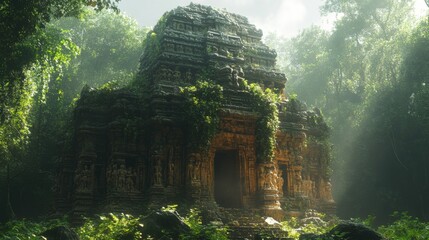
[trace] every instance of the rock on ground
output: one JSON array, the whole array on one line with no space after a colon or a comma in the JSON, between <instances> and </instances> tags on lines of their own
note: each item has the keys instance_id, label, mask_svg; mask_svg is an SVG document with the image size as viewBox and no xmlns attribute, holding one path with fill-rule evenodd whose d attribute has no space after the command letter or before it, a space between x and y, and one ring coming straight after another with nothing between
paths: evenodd
<instances>
[{"instance_id":1,"label":"rock on ground","mask_svg":"<svg viewBox=\"0 0 429 240\"><path fill-rule=\"evenodd\" d=\"M360 224L350 223L341 223L328 232L324 234L320 235L310 234L304 234L300 236L299 240L323 240L327 239L332 240L385 240L380 234L369 228L365 226Z\"/></svg>"}]
</instances>

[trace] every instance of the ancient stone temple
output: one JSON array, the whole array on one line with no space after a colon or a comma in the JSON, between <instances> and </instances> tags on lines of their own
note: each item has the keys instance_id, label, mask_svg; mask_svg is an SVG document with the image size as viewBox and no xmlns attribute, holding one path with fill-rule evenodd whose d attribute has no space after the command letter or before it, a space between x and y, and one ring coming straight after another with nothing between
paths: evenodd
<instances>
[{"instance_id":1,"label":"ancient stone temple","mask_svg":"<svg viewBox=\"0 0 429 240\"><path fill-rule=\"evenodd\" d=\"M74 123L74 136L70 143L65 144L58 176L57 209L71 212L76 215L104 211L143 211L149 207L173 203L189 202L210 210L213 216L220 216L227 211L257 212L262 216L270 216L280 219L289 215L297 216L310 209L331 213L336 209L332 199L329 175L329 146L326 142L329 130L318 109L308 110L304 104L295 99L288 99L283 96L286 80L285 75L275 69L276 53L261 41L262 31L255 28L245 17L206 6L192 4L186 7L179 7L165 14L147 37L138 76L132 86L117 90L91 90L85 87L75 110ZM189 133L189 120L186 115L183 88L194 85L200 79L209 79L222 87L222 101L218 113L219 120L217 130L208 147L202 148L195 147ZM250 84L257 83L264 89L268 88L282 96L277 104L279 124L275 139L274 159L264 159L260 153L264 151L257 143L266 136L258 133L258 121L265 116L255 110L252 98L244 79Z\"/></svg>"}]
</instances>

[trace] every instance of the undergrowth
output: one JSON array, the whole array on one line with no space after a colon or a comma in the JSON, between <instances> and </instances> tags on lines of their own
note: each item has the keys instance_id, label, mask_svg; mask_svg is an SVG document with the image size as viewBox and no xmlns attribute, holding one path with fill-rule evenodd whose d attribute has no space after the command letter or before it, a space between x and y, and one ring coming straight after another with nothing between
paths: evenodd
<instances>
[{"instance_id":1,"label":"undergrowth","mask_svg":"<svg viewBox=\"0 0 429 240\"><path fill-rule=\"evenodd\" d=\"M77 232L81 239L82 240L111 240L118 239L116 240L125 239L143 239L142 234L139 230L143 225L139 222L140 218L127 214L114 214L110 213L108 214L99 216L99 219L94 219L86 218L84 223L81 227L77 228Z\"/></svg>"},{"instance_id":2,"label":"undergrowth","mask_svg":"<svg viewBox=\"0 0 429 240\"><path fill-rule=\"evenodd\" d=\"M410 216L405 212L394 212L392 215L394 221L390 224L374 227L373 224L375 217L373 216L369 216L365 219L356 218L352 218L347 221L353 223L360 224L372 229L381 234L385 238L391 240L425 240L429 239L429 223L421 220L415 217ZM323 234L329 231L334 227L341 222L339 219L332 219L329 221L323 221L316 223L312 222L304 224L295 218L291 218L290 220L282 222L281 221L282 229L288 232L291 239L299 239L300 235L308 233L316 234L318 235Z\"/></svg>"},{"instance_id":3,"label":"undergrowth","mask_svg":"<svg viewBox=\"0 0 429 240\"><path fill-rule=\"evenodd\" d=\"M429 222L425 222L415 217L409 216L408 213L400 212L394 212L392 216L395 220L394 222L388 225L381 226L376 230L388 239L393 240L425 240L429 239Z\"/></svg>"},{"instance_id":4,"label":"undergrowth","mask_svg":"<svg viewBox=\"0 0 429 240\"><path fill-rule=\"evenodd\" d=\"M52 219L54 220L45 219L38 221L33 221L25 219L19 220L13 220L8 222L3 225L0 225L0 239L5 240L35 240L44 239L39 235L43 232L49 229L59 226L64 226L68 225L67 218L62 218L60 219Z\"/></svg>"},{"instance_id":5,"label":"undergrowth","mask_svg":"<svg viewBox=\"0 0 429 240\"><path fill-rule=\"evenodd\" d=\"M135 217L129 214L122 213L118 214L109 213L100 215L94 218L85 218L83 224L79 227L73 229L79 236L81 240L135 240L144 239L148 240L157 239L150 236L143 236L144 227L141 217ZM25 219L10 221L3 225L0 225L0 239L9 240L41 240L46 239L40 235L47 230L59 226L69 226L68 222L66 218L61 219L34 221ZM201 215L199 209L190 209L189 213L181 219L189 227L190 231L181 234L179 239L188 240L194 239L209 240L228 240L227 227L211 224L202 224ZM177 204L162 208L162 211L176 211Z\"/></svg>"},{"instance_id":6,"label":"undergrowth","mask_svg":"<svg viewBox=\"0 0 429 240\"><path fill-rule=\"evenodd\" d=\"M220 226L212 224L203 225L202 222L200 212L199 210L194 208L190 210L189 214L184 218L184 222L191 228L190 234L184 234L180 236L180 239L187 240L201 239L210 240L227 240L228 238L227 228L223 226Z\"/></svg>"},{"instance_id":7,"label":"undergrowth","mask_svg":"<svg viewBox=\"0 0 429 240\"><path fill-rule=\"evenodd\" d=\"M109 213L92 219L88 218L84 221L83 225L74 229L82 240L104 240L127 239L131 240L144 239L155 239L150 237L144 237L141 231L143 227L140 217L134 217L128 214L115 214ZM395 212L392 216L395 220L390 224L381 226L375 229L387 239L392 240L425 240L429 239L429 223L403 213ZM57 226L68 226L68 222L66 218L59 219L35 221L25 219L10 221L0 226L0 239L11 240L43 240L44 238L40 236L42 232ZM228 239L227 228L222 225L206 224L202 224L201 215L199 209L191 209L187 215L183 218L183 222L190 227L190 231L180 235L180 239L185 240L195 239L214 240L224 240ZM338 218L328 221L311 221L304 223L295 218L289 220L281 223L283 230L288 232L288 237L295 239L299 239L300 235L307 233L322 234L327 232L340 222ZM371 216L366 219L350 219L349 221L371 227L374 217ZM163 211L175 211L175 206L163 208Z\"/></svg>"}]
</instances>

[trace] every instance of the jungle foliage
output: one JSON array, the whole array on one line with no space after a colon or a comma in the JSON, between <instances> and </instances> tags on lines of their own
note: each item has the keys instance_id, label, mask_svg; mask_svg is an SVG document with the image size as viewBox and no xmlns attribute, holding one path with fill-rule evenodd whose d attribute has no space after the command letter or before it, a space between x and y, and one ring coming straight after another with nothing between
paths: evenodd
<instances>
[{"instance_id":1,"label":"jungle foliage","mask_svg":"<svg viewBox=\"0 0 429 240\"><path fill-rule=\"evenodd\" d=\"M264 90L257 84L253 83L249 84L245 81L243 83L245 89L250 93L251 99L251 104L254 110L258 113L260 117L257 122L256 133L256 139L257 159L261 162L268 162L272 161L274 157L274 153L276 145L276 134L280 123L278 114L279 112L277 105L280 99L280 97L270 89L268 87Z\"/></svg>"},{"instance_id":2,"label":"jungle foliage","mask_svg":"<svg viewBox=\"0 0 429 240\"><path fill-rule=\"evenodd\" d=\"M185 109L185 118L189 120L187 129L189 129L190 143L202 148L209 146L210 142L217 132L219 124L219 112L222 105L223 95L223 87L209 80L198 80L196 84L181 88L181 94L186 98ZM243 91L248 92L250 97L250 103L253 109L260 117L257 122L256 139L257 157L260 162L268 162L273 161L276 141L275 138L279 126L278 111L277 103L281 98L269 88L264 90L257 84L253 83L249 84L245 79L240 83Z\"/></svg>"},{"instance_id":3,"label":"jungle foliage","mask_svg":"<svg viewBox=\"0 0 429 240\"><path fill-rule=\"evenodd\" d=\"M190 141L188 142L200 148L206 148L209 146L210 142L217 132L220 119L219 118L219 111L222 104L223 94L223 87L209 80L199 80L193 85L181 88L181 94L186 98L185 107L185 116L189 125L187 128L190 132L188 133Z\"/></svg>"},{"instance_id":4,"label":"jungle foliage","mask_svg":"<svg viewBox=\"0 0 429 240\"><path fill-rule=\"evenodd\" d=\"M118 214L109 213L90 218L86 218L82 224L74 229L81 239L93 240L112 239L157 239L152 236L144 235L144 229L145 225L141 222L143 217L137 217L127 214L122 213ZM429 235L429 223L415 217L411 217L407 212L396 212L392 215L393 221L391 224L384 225L377 227L373 226L374 217L368 217L365 219L350 219L349 222L366 226L375 230L390 240L428 239ZM11 221L0 227L0 235L1 239L28 239L35 240L42 239L41 234L45 231L52 228L60 226L70 226L66 217L61 219L19 220ZM190 228L189 232L181 234L179 238L184 240L189 239L225 240L228 239L228 229L224 226L218 226L210 224L202 224L201 217L198 209L191 209L187 215L183 218L184 223ZM288 237L295 239L299 239L300 235L309 233L318 234L322 234L327 232L340 223L339 219L333 219L319 223L300 223L296 218L292 218L281 223L283 231L288 232ZM167 207L162 211L175 211L175 207ZM168 231L164 231L164 238L169 238ZM326 220L324 216L319 217Z\"/></svg>"},{"instance_id":5,"label":"jungle foliage","mask_svg":"<svg viewBox=\"0 0 429 240\"><path fill-rule=\"evenodd\" d=\"M105 9L109 9L118 10L116 5L119 0L72 0L68 1L54 0L5 0L0 3L0 31L2 34L0 41L0 54L1 58L0 65L0 104L1 108L0 115L3 123L4 119L8 117L8 113L20 102L20 96L22 92L26 90L26 85L31 84L25 74L26 70L31 70L31 65L36 61L42 61L46 58L52 57L55 53L55 47L60 45L45 47L46 39L40 36L46 27L51 21L63 17L72 16L79 17L87 6L98 11ZM56 59L58 64L63 59Z\"/></svg>"},{"instance_id":6,"label":"jungle foliage","mask_svg":"<svg viewBox=\"0 0 429 240\"><path fill-rule=\"evenodd\" d=\"M429 195L429 165L427 160L428 118L429 45L429 18L415 19L413 11L414 1L376 0L354 1L327 0L322 8L322 13L337 16L333 29L329 31L313 26L303 30L299 35L291 39L282 39L272 34L267 37L267 43L287 55L278 62L288 77L287 92L297 94L299 98L310 104L321 108L327 121L332 128L331 141L335 147L333 185L340 216L345 217L375 215L380 222L387 221L392 212L398 210L409 211L413 215L427 219Z\"/></svg>"},{"instance_id":7,"label":"jungle foliage","mask_svg":"<svg viewBox=\"0 0 429 240\"><path fill-rule=\"evenodd\" d=\"M156 237L148 234L143 221L144 216L135 217L133 215L121 213L107 213L90 218L86 218L82 224L72 229L76 232L80 239L85 240L117 240L128 239L132 240L145 239L149 240L154 239L171 239L169 229L164 229L158 234L162 234ZM69 227L69 222L66 217L61 219L43 219L31 221L27 219L10 221L0 228L0 239L20 239L39 240L46 239L41 236L45 231L59 226L64 226ZM200 212L196 209L191 209L186 216L182 218L184 223L189 227L189 231L180 234L179 239L183 240L192 239L217 240L226 240L228 235L226 226L217 226L210 224L203 224L201 218ZM162 209L162 211L175 211L177 205L173 205Z\"/></svg>"},{"instance_id":8,"label":"jungle foliage","mask_svg":"<svg viewBox=\"0 0 429 240\"><path fill-rule=\"evenodd\" d=\"M60 150L57 146L58 141L66 140L70 135L72 110L81 90L85 85L92 87L109 88L122 86L132 80L137 69L143 41L147 30L138 26L136 21L113 11L96 11L87 8L79 10L79 17L50 18L19 42L19 46L25 46L34 53L20 69L15 69L21 74L9 72L17 78L12 81L5 75L0 76L3 82L1 95L8 101L1 103L0 142L0 188L7 191L0 191L0 220L43 212L50 208L55 176L55 168L57 160L53 158ZM1 73L7 73L3 68Z\"/></svg>"}]
</instances>

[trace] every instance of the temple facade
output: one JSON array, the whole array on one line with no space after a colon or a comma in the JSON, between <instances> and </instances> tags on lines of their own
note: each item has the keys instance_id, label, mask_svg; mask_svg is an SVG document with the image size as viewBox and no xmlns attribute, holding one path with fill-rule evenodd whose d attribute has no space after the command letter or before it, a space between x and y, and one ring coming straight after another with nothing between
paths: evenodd
<instances>
[{"instance_id":1,"label":"temple facade","mask_svg":"<svg viewBox=\"0 0 429 240\"><path fill-rule=\"evenodd\" d=\"M57 179L57 209L63 211L70 211L76 215L106 211L143 211L149 206L159 207L169 203L191 202L215 213L228 209L258 210L265 215L281 219L286 215L299 216L309 209L330 213L335 212L335 205L332 198L329 172L330 148L327 142L329 130L320 112L316 109L309 110L301 101L284 97L286 76L275 68L276 52L261 42L262 33L243 16L201 5L192 4L185 7L179 7L165 14L147 37L138 75L132 86L116 90L99 90L83 89L74 114L74 134L71 140L61 145L63 149ZM218 112L219 120L216 134L205 149L194 147L189 134L189 121L186 117L181 89L194 84L202 78L208 78L222 87L223 100ZM250 93L242 86L244 78L249 83L258 83L263 89L269 88L283 97L277 105L279 122L273 159L258 159L257 139L258 120L264 116L254 110L250 102Z\"/></svg>"}]
</instances>

